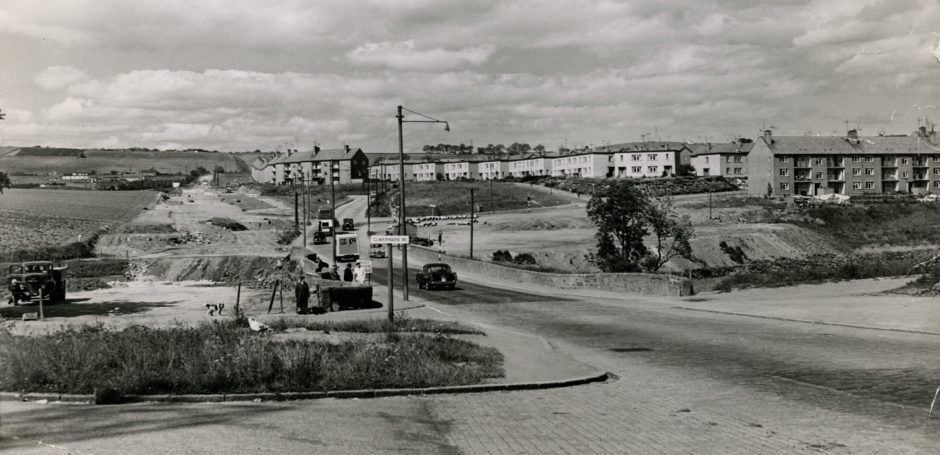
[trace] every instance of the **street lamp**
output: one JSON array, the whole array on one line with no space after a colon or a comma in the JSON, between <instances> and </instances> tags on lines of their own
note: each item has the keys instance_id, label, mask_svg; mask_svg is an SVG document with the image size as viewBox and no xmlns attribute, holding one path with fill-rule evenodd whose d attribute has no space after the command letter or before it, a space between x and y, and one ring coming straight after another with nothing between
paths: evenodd
<instances>
[{"instance_id":1,"label":"street lamp","mask_svg":"<svg viewBox=\"0 0 940 455\"><path fill-rule=\"evenodd\" d=\"M399 235L407 235L405 224L405 182L404 161L403 138L403 123L443 123L445 126L444 131L450 131L449 123L402 107L397 105L397 113L399 140L399 168L400 172L399 179L400 202L399 211ZM409 301L409 294L407 251L408 245L404 244L402 250L403 301ZM425 118L422 120L404 120L403 111L406 111L410 113Z\"/></svg>"}]
</instances>

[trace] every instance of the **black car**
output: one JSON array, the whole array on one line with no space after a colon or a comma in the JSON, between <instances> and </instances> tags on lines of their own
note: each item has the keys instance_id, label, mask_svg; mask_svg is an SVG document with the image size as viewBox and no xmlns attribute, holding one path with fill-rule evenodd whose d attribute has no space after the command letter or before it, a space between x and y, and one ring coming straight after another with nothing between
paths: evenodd
<instances>
[{"instance_id":1,"label":"black car","mask_svg":"<svg viewBox=\"0 0 940 455\"><path fill-rule=\"evenodd\" d=\"M354 221L352 218L344 218L342 224L342 230L344 231L348 231L355 230L355 226Z\"/></svg>"},{"instance_id":2,"label":"black car","mask_svg":"<svg viewBox=\"0 0 940 455\"><path fill-rule=\"evenodd\" d=\"M440 263L431 263L423 266L420 272L416 273L416 279L419 289L425 288L429 290L435 287L454 289L457 283L457 274L453 272L448 264Z\"/></svg>"},{"instance_id":3,"label":"black car","mask_svg":"<svg viewBox=\"0 0 940 455\"><path fill-rule=\"evenodd\" d=\"M313 243L316 244L325 244L327 243L326 236L323 232L319 231L316 231L313 235Z\"/></svg>"}]
</instances>

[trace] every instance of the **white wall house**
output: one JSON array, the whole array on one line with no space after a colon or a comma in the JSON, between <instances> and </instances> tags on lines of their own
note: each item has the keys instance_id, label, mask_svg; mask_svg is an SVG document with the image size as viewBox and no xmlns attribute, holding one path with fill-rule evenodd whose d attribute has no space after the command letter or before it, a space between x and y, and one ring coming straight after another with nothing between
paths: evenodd
<instances>
[{"instance_id":1,"label":"white wall house","mask_svg":"<svg viewBox=\"0 0 940 455\"><path fill-rule=\"evenodd\" d=\"M478 162L460 161L455 162L449 162L444 164L444 175L447 180L460 180L473 179L477 178L478 168Z\"/></svg>"},{"instance_id":2,"label":"white wall house","mask_svg":"<svg viewBox=\"0 0 940 455\"><path fill-rule=\"evenodd\" d=\"M551 160L551 175L557 177L609 177L613 176L613 153L599 152L594 151L585 153L556 157Z\"/></svg>"},{"instance_id":3,"label":"white wall house","mask_svg":"<svg viewBox=\"0 0 940 455\"><path fill-rule=\"evenodd\" d=\"M509 162L500 160L493 160L491 161L483 161L478 163L478 178L485 180L502 179L509 175Z\"/></svg>"},{"instance_id":4,"label":"white wall house","mask_svg":"<svg viewBox=\"0 0 940 455\"><path fill-rule=\"evenodd\" d=\"M518 178L529 176L546 176L552 174L552 159L545 157L531 156L508 161L508 172L510 176Z\"/></svg>"},{"instance_id":5,"label":"white wall house","mask_svg":"<svg viewBox=\"0 0 940 455\"><path fill-rule=\"evenodd\" d=\"M438 174L444 175L444 167L443 163L435 162L427 162L423 163L414 163L414 169L415 181L436 181Z\"/></svg>"}]
</instances>

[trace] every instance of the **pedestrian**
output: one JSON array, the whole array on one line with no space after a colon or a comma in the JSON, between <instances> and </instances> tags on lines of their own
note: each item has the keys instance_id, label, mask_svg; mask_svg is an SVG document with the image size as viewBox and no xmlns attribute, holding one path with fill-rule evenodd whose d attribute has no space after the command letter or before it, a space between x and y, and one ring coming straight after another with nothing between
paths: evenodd
<instances>
[{"instance_id":1,"label":"pedestrian","mask_svg":"<svg viewBox=\"0 0 940 455\"><path fill-rule=\"evenodd\" d=\"M299 314L306 314L308 311L308 305L310 294L310 289L308 283L306 282L304 274L300 272L295 288L296 307L296 312Z\"/></svg>"},{"instance_id":2,"label":"pedestrian","mask_svg":"<svg viewBox=\"0 0 940 455\"><path fill-rule=\"evenodd\" d=\"M330 272L330 279L339 281L341 278L339 274L338 267L335 265L333 265Z\"/></svg>"},{"instance_id":3,"label":"pedestrian","mask_svg":"<svg viewBox=\"0 0 940 455\"><path fill-rule=\"evenodd\" d=\"M352 282L354 277L354 275L350 264L347 264L343 274L343 280L347 282Z\"/></svg>"},{"instance_id":4,"label":"pedestrian","mask_svg":"<svg viewBox=\"0 0 940 455\"><path fill-rule=\"evenodd\" d=\"M356 266L353 272L354 281L360 284L364 284L366 279L366 273L360 262L356 262Z\"/></svg>"}]
</instances>

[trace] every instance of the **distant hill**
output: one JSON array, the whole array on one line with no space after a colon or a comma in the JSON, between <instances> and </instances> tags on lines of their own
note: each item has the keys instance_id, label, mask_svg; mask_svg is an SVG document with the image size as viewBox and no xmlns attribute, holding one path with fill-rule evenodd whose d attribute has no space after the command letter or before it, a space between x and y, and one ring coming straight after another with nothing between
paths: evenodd
<instances>
[{"instance_id":1,"label":"distant hill","mask_svg":"<svg viewBox=\"0 0 940 455\"><path fill-rule=\"evenodd\" d=\"M247 169L239 158L234 154L200 151L165 151L78 149L66 148L14 147L2 147L0 151L0 171L13 175L35 174L44 175L94 171L100 174L106 174L112 171L127 172L150 170L168 174L184 173L202 167L212 172L219 165L228 172L243 172Z\"/></svg>"}]
</instances>

